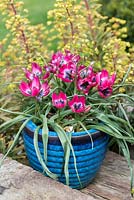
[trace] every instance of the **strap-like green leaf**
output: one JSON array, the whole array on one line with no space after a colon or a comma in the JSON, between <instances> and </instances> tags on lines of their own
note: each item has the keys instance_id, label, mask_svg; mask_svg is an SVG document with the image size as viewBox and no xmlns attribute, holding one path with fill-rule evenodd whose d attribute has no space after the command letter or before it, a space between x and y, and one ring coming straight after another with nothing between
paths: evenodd
<instances>
[{"instance_id":1,"label":"strap-like green leaf","mask_svg":"<svg viewBox=\"0 0 134 200\"><path fill-rule=\"evenodd\" d=\"M69 185L69 172L68 168L70 155L70 147L66 141L65 150L66 153L65 154L65 159L64 172L66 179L66 185ZM70 132L68 136L71 143L71 135L72 135Z\"/></svg>"},{"instance_id":2,"label":"strap-like green leaf","mask_svg":"<svg viewBox=\"0 0 134 200\"><path fill-rule=\"evenodd\" d=\"M89 136L91 140L92 145L92 149L93 149L93 145L94 145L93 141L92 136L88 130L87 129L82 122L78 121L78 122L81 126L86 132Z\"/></svg>"},{"instance_id":3,"label":"strap-like green leaf","mask_svg":"<svg viewBox=\"0 0 134 200\"><path fill-rule=\"evenodd\" d=\"M54 179L57 179L57 175L51 172L50 171L47 167L45 163L42 158L39 148L38 143L38 134L40 127L41 126L37 126L36 130L35 128L34 137L34 145L36 153L36 154L41 165L48 176Z\"/></svg>"},{"instance_id":4,"label":"strap-like green leaf","mask_svg":"<svg viewBox=\"0 0 134 200\"><path fill-rule=\"evenodd\" d=\"M5 154L0 162L0 168L5 158L7 157L10 152L14 147L19 138L22 131L26 125L33 117L31 117L29 118L25 121L24 122L19 129L19 130L16 135L13 142L8 150L6 154Z\"/></svg>"},{"instance_id":5,"label":"strap-like green leaf","mask_svg":"<svg viewBox=\"0 0 134 200\"><path fill-rule=\"evenodd\" d=\"M16 117L5 122L0 125L0 130L2 131L6 130L13 125L19 122L25 120L23 119L28 119L25 117L20 115Z\"/></svg>"},{"instance_id":6,"label":"strap-like green leaf","mask_svg":"<svg viewBox=\"0 0 134 200\"><path fill-rule=\"evenodd\" d=\"M70 152L70 147L67 142L65 135L61 132L61 129L60 131L56 123L55 123L53 124L52 125L53 129L56 131L62 146L64 151L64 155L65 163L63 163L64 171L66 180L66 184L69 185L69 176L68 167Z\"/></svg>"},{"instance_id":7,"label":"strap-like green leaf","mask_svg":"<svg viewBox=\"0 0 134 200\"><path fill-rule=\"evenodd\" d=\"M67 134L61 126L56 123L51 123L50 121L52 128L53 126L53 128L57 133L60 140L62 144L66 144L67 141L67 145L71 148L69 149L73 152L72 153L74 160L74 165L78 180L81 186L82 188L82 186L79 175L77 167L77 163L75 153L73 147L69 138L67 135ZM65 152L64 152L65 154L67 153Z\"/></svg>"},{"instance_id":8,"label":"strap-like green leaf","mask_svg":"<svg viewBox=\"0 0 134 200\"><path fill-rule=\"evenodd\" d=\"M126 158L130 171L130 175L131 181L130 179L131 187L131 194L133 190L134 189L133 186L133 180L134 176L133 171L133 166L130 158L130 154L128 146L126 142L127 141L121 140L117 140L118 144L121 149L123 153L125 158Z\"/></svg>"},{"instance_id":9,"label":"strap-like green leaf","mask_svg":"<svg viewBox=\"0 0 134 200\"><path fill-rule=\"evenodd\" d=\"M131 130L132 128L132 132L133 130L132 126L131 129L130 129L130 125L127 121L123 120L120 121L122 122L120 123L124 123L124 126L125 124L124 128L127 127L129 128L129 132L126 130L121 128L121 124L120 125L119 127L120 120L119 119L121 118L116 117L113 115L111 115L111 119L110 120L110 115L107 115L107 116L103 114L99 114L101 115L95 116L104 123L104 127L101 128L108 128L109 126L109 129L107 133L108 133L116 138L123 139L129 141L131 140L131 142L134 142L134 140L133 133L131 133ZM97 124L96 126L98 126Z\"/></svg>"},{"instance_id":10,"label":"strap-like green leaf","mask_svg":"<svg viewBox=\"0 0 134 200\"><path fill-rule=\"evenodd\" d=\"M61 111L60 113L60 117L65 117L67 115L71 114L73 112L70 110L64 110L66 111ZM53 115L50 119L50 121L53 121L57 119L58 117L59 119L59 114L57 114Z\"/></svg>"},{"instance_id":11,"label":"strap-like green leaf","mask_svg":"<svg viewBox=\"0 0 134 200\"><path fill-rule=\"evenodd\" d=\"M42 138L44 151L44 158L46 165L47 163L47 153L48 139L48 131L49 133L47 122L47 117L44 115L41 116L43 120L42 134Z\"/></svg>"},{"instance_id":12,"label":"strap-like green leaf","mask_svg":"<svg viewBox=\"0 0 134 200\"><path fill-rule=\"evenodd\" d=\"M128 77L131 70L133 66L133 64L130 64L128 69L126 73L125 72L125 76L124 76L122 81L120 85L114 89L116 90L123 86L123 85Z\"/></svg>"}]
</instances>

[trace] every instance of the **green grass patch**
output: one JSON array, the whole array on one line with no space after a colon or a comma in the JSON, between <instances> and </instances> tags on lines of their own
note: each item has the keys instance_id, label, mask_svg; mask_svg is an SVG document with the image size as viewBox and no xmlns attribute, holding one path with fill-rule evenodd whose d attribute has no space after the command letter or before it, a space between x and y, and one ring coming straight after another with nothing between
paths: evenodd
<instances>
[{"instance_id":1,"label":"green grass patch","mask_svg":"<svg viewBox=\"0 0 134 200\"><path fill-rule=\"evenodd\" d=\"M47 20L47 12L54 7L55 0L37 0L39 1L35 0L23 0L23 1L25 4L25 9L26 7L29 11L29 18L32 24L36 24L41 23L46 24Z\"/></svg>"},{"instance_id":2,"label":"green grass patch","mask_svg":"<svg viewBox=\"0 0 134 200\"><path fill-rule=\"evenodd\" d=\"M27 9L28 9L29 13L28 17L31 22L31 24L36 25L34 24L44 23L42 24L46 25L47 19L47 14L48 10L49 10L53 9L55 1L56 0L23 0L24 4L24 8ZM0 13L0 41L5 36L8 31L6 29L5 25L3 21L3 17Z\"/></svg>"}]
</instances>

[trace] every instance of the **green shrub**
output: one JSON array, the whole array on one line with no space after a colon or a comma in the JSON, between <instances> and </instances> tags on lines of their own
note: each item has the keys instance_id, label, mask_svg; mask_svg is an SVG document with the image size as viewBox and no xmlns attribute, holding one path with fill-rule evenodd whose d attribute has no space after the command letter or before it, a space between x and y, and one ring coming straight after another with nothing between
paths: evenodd
<instances>
[{"instance_id":1,"label":"green shrub","mask_svg":"<svg viewBox=\"0 0 134 200\"><path fill-rule=\"evenodd\" d=\"M102 5L103 5L102 8L102 14L108 16L109 18L114 17L120 18L126 20L126 24L128 31L128 35L126 39L128 41L133 43L134 41L134 22L133 24L134 16L134 1L132 0L119 0L121 1L113 0L99 0Z\"/></svg>"},{"instance_id":2,"label":"green shrub","mask_svg":"<svg viewBox=\"0 0 134 200\"><path fill-rule=\"evenodd\" d=\"M57 38L57 49L69 49L78 53L87 61L87 64L91 64L93 60L95 68L107 68L111 73L116 70L118 78L118 82L120 82L127 70L130 63L130 54L125 50L130 47L130 43L123 40L122 38L126 37L126 29L124 26L125 21L117 19L111 19L109 23L107 20L107 17L102 16L99 12L101 5L95 0L93 0L88 3L88 0L80 1L80 4L75 0L70 0L64 1L60 0L56 0L55 7L54 9L48 12L48 24L51 28L51 33L48 35L53 35L47 39L50 47ZM131 70L130 75L127 82L132 82L133 69ZM115 27L115 24L118 24L118 28Z\"/></svg>"}]
</instances>

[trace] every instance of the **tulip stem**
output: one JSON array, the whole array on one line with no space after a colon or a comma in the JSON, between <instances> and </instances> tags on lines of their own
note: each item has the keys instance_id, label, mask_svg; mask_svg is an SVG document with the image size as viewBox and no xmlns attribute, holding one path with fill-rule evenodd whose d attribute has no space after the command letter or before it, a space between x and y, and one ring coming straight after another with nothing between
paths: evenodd
<instances>
[{"instance_id":1,"label":"tulip stem","mask_svg":"<svg viewBox=\"0 0 134 200\"><path fill-rule=\"evenodd\" d=\"M74 82L74 96L76 94L77 86L77 65L76 68L76 72Z\"/></svg>"},{"instance_id":2,"label":"tulip stem","mask_svg":"<svg viewBox=\"0 0 134 200\"><path fill-rule=\"evenodd\" d=\"M60 122L60 109L58 109L58 122Z\"/></svg>"},{"instance_id":3,"label":"tulip stem","mask_svg":"<svg viewBox=\"0 0 134 200\"><path fill-rule=\"evenodd\" d=\"M39 112L40 114L39 107L39 103L36 99L35 102L35 116L38 117L39 117Z\"/></svg>"}]
</instances>

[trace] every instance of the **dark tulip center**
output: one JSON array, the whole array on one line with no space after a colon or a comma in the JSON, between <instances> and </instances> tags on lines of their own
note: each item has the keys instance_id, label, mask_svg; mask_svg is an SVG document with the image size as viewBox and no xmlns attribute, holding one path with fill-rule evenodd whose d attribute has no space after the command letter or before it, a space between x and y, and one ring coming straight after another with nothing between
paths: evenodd
<instances>
[{"instance_id":1,"label":"dark tulip center","mask_svg":"<svg viewBox=\"0 0 134 200\"><path fill-rule=\"evenodd\" d=\"M80 109L81 105L81 103L75 103L74 106L75 110L76 110Z\"/></svg>"},{"instance_id":2,"label":"dark tulip center","mask_svg":"<svg viewBox=\"0 0 134 200\"><path fill-rule=\"evenodd\" d=\"M89 85L88 81L87 81L83 83L82 82L81 87L82 89L86 89Z\"/></svg>"}]
</instances>

